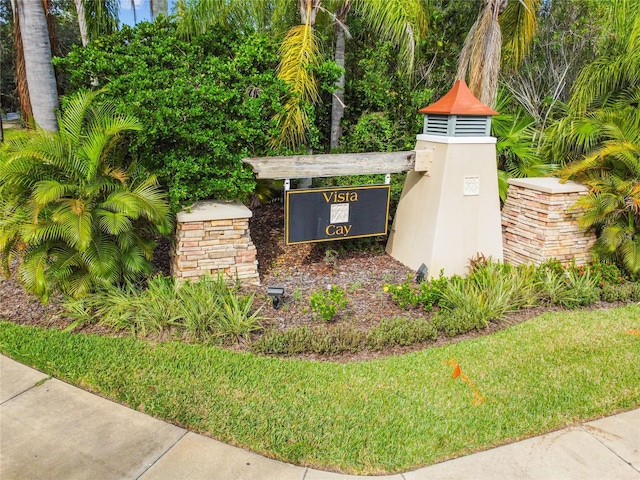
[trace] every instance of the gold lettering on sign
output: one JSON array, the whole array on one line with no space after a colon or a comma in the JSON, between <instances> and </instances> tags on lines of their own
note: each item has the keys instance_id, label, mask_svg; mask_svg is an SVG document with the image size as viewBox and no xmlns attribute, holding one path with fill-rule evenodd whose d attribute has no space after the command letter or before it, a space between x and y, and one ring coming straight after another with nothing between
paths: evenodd
<instances>
[{"instance_id":1,"label":"gold lettering on sign","mask_svg":"<svg viewBox=\"0 0 640 480\"><path fill-rule=\"evenodd\" d=\"M338 192L335 191L331 192L323 192L323 196L326 203L335 203L354 202L358 202L358 196L357 192Z\"/></svg>"},{"instance_id":2,"label":"gold lettering on sign","mask_svg":"<svg viewBox=\"0 0 640 480\"><path fill-rule=\"evenodd\" d=\"M353 225L335 225L331 224L326 227L325 232L327 236L341 236L346 237L349 233Z\"/></svg>"}]
</instances>

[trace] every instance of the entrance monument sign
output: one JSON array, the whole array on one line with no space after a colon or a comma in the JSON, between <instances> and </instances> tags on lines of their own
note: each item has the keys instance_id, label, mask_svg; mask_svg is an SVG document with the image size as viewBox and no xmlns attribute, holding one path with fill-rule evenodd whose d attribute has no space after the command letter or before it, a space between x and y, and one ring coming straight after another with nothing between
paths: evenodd
<instances>
[{"instance_id":1,"label":"entrance monument sign","mask_svg":"<svg viewBox=\"0 0 640 480\"><path fill-rule=\"evenodd\" d=\"M348 239L380 235L386 235L389 209L390 185L376 185L374 186L340 187L323 189L287 190L285 201L285 244L290 244Z\"/></svg>"}]
</instances>

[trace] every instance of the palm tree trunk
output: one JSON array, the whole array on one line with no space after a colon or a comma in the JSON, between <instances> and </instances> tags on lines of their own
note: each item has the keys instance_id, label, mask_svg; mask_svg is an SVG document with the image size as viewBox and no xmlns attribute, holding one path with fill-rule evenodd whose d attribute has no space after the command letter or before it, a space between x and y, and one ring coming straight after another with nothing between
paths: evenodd
<instances>
[{"instance_id":1,"label":"palm tree trunk","mask_svg":"<svg viewBox=\"0 0 640 480\"><path fill-rule=\"evenodd\" d=\"M22 36L27 84L33 112L34 119L37 125L46 130L57 131L58 127L55 111L58 106L58 94L54 71L52 63L51 49L46 17L41 0L16 0L16 7L20 24L20 32Z\"/></svg>"},{"instance_id":2,"label":"palm tree trunk","mask_svg":"<svg viewBox=\"0 0 640 480\"><path fill-rule=\"evenodd\" d=\"M150 11L152 20L156 18L160 14L167 15L167 0L150 0Z\"/></svg>"},{"instance_id":3,"label":"palm tree trunk","mask_svg":"<svg viewBox=\"0 0 640 480\"><path fill-rule=\"evenodd\" d=\"M339 148L342 131L341 124L344 114L344 98L345 76L344 70L345 66L345 31L340 25L336 25L336 43L334 59L337 65L343 69L341 74L335 83L336 88L333 94L332 102L331 123L330 146L331 150Z\"/></svg>"},{"instance_id":4,"label":"palm tree trunk","mask_svg":"<svg viewBox=\"0 0 640 480\"><path fill-rule=\"evenodd\" d=\"M78 19L78 22L82 45L85 46L88 44L88 33L86 19L86 15L84 5L84 0L74 0L75 5Z\"/></svg>"},{"instance_id":5,"label":"palm tree trunk","mask_svg":"<svg viewBox=\"0 0 640 480\"><path fill-rule=\"evenodd\" d=\"M16 86L20 107L21 120L24 125L31 125L33 118L33 114L30 101L27 83L26 70L23 51L22 36L20 30L20 20L17 14L17 6L13 3L14 15L14 46L16 57Z\"/></svg>"}]
</instances>

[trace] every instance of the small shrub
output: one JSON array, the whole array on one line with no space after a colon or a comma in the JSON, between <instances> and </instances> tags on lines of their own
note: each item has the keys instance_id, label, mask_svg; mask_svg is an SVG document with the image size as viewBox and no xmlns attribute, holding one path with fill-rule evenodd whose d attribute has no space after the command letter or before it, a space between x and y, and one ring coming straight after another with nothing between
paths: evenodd
<instances>
[{"instance_id":1,"label":"small shrub","mask_svg":"<svg viewBox=\"0 0 640 480\"><path fill-rule=\"evenodd\" d=\"M433 279L420 283L420 292L419 301L428 312L433 307L438 305L442 297L443 292L446 288L451 279L444 276L444 270L441 270L438 279Z\"/></svg>"},{"instance_id":2,"label":"small shrub","mask_svg":"<svg viewBox=\"0 0 640 480\"><path fill-rule=\"evenodd\" d=\"M365 333L349 325L340 324L333 328L322 327L313 329L314 333L311 345L311 352L322 355L336 355L342 353L349 352L354 353L362 350L365 337Z\"/></svg>"},{"instance_id":3,"label":"small shrub","mask_svg":"<svg viewBox=\"0 0 640 480\"><path fill-rule=\"evenodd\" d=\"M600 296L601 300L610 303L622 301L624 302L628 301L632 299L634 283L627 283L619 285L614 285L609 283L605 283L601 288Z\"/></svg>"},{"instance_id":4,"label":"small shrub","mask_svg":"<svg viewBox=\"0 0 640 480\"><path fill-rule=\"evenodd\" d=\"M348 300L344 298L345 292L342 288L334 285L328 290L318 290L310 295L310 305L313 312L326 322L333 320L338 311L345 308L347 306Z\"/></svg>"},{"instance_id":5,"label":"small shrub","mask_svg":"<svg viewBox=\"0 0 640 480\"><path fill-rule=\"evenodd\" d=\"M384 291L391 294L393 302L400 308L417 307L421 299L421 293L412 285L412 274L408 274L407 279L402 284L386 284L384 287Z\"/></svg>"},{"instance_id":6,"label":"small shrub","mask_svg":"<svg viewBox=\"0 0 640 480\"><path fill-rule=\"evenodd\" d=\"M464 279L460 277L451 279L442 293L440 303L441 311L436 315L435 322L438 329L448 334L453 335L466 332L474 328L479 330L486 327L491 320L500 318L509 312L517 310L522 300L519 296L519 290L522 286L510 267L489 260L481 264L477 263L468 278Z\"/></svg>"},{"instance_id":7,"label":"small shrub","mask_svg":"<svg viewBox=\"0 0 640 480\"><path fill-rule=\"evenodd\" d=\"M453 336L469 332L471 330L485 328L488 324L489 319L485 318L480 314L468 309L457 309L453 310L439 310L434 317L434 324L438 331L442 331L448 335Z\"/></svg>"},{"instance_id":8,"label":"small shrub","mask_svg":"<svg viewBox=\"0 0 640 480\"><path fill-rule=\"evenodd\" d=\"M221 303L219 315L216 318L214 334L219 339L225 343L230 342L236 342L242 339L247 339L251 333L262 328L261 322L262 318L259 314L262 307L260 307L252 313L251 311L254 300L254 295L248 296L240 296L231 291L227 291L221 298Z\"/></svg>"},{"instance_id":9,"label":"small shrub","mask_svg":"<svg viewBox=\"0 0 640 480\"><path fill-rule=\"evenodd\" d=\"M258 339L252 343L252 348L254 352L264 354L287 355L295 355L310 352L314 334L310 327L306 326L296 327L281 332L275 329L271 329L267 331Z\"/></svg>"},{"instance_id":10,"label":"small shrub","mask_svg":"<svg viewBox=\"0 0 640 480\"><path fill-rule=\"evenodd\" d=\"M630 300L634 302L639 302L640 300L640 283L634 282L631 285L631 291Z\"/></svg>"},{"instance_id":11,"label":"small shrub","mask_svg":"<svg viewBox=\"0 0 640 480\"><path fill-rule=\"evenodd\" d=\"M604 263L597 261L589 263L588 267L598 284L604 287L604 284L620 285L625 282L624 274L616 264Z\"/></svg>"},{"instance_id":12,"label":"small shrub","mask_svg":"<svg viewBox=\"0 0 640 480\"><path fill-rule=\"evenodd\" d=\"M366 334L349 325L338 325L334 329L322 324L314 327L304 326L291 328L284 331L270 330L252 344L253 351L264 354L291 355L310 353L325 355L335 355L346 352L356 352L362 350Z\"/></svg>"},{"instance_id":13,"label":"small shrub","mask_svg":"<svg viewBox=\"0 0 640 480\"><path fill-rule=\"evenodd\" d=\"M544 303L558 304L561 296L566 287L566 284L564 278L564 271L558 272L552 269L547 269L541 266L538 269L536 273L538 283L540 291L540 298Z\"/></svg>"},{"instance_id":14,"label":"small shrub","mask_svg":"<svg viewBox=\"0 0 640 480\"><path fill-rule=\"evenodd\" d=\"M423 319L410 319L398 317L391 319L384 319L378 326L373 328L367 333L366 340L366 346L374 350L380 350L387 347L394 346L405 346L414 344L429 340L436 340L438 332L433 322Z\"/></svg>"}]
</instances>

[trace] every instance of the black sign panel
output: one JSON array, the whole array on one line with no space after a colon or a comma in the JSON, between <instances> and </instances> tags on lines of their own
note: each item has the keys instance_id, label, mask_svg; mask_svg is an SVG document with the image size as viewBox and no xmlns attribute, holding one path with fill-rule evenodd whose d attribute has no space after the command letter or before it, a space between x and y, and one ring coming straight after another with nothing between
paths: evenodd
<instances>
[{"instance_id":1,"label":"black sign panel","mask_svg":"<svg viewBox=\"0 0 640 480\"><path fill-rule=\"evenodd\" d=\"M345 239L381 235L387 234L387 222L389 207L390 185L376 185L374 186L340 187L323 189L293 190L286 191L285 222L285 244L291 244Z\"/></svg>"}]
</instances>

